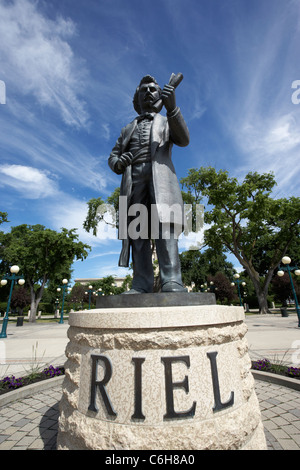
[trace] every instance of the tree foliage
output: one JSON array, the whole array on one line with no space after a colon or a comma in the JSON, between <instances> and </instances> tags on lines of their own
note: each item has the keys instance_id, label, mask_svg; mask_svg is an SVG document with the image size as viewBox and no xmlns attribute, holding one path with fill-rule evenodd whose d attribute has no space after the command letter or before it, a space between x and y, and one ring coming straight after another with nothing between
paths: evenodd
<instances>
[{"instance_id":1,"label":"tree foliage","mask_svg":"<svg viewBox=\"0 0 300 470\"><path fill-rule=\"evenodd\" d=\"M231 279L234 273L232 262L231 263L226 260L226 255L221 251L217 251L211 248L207 248L205 251L201 252L198 250L191 250L184 252L179 255L181 264L182 276L184 284L190 286L193 282L195 285L195 290L200 292L201 285L208 281L209 276L215 276L217 272L222 272L226 275L228 279Z\"/></svg>"},{"instance_id":2,"label":"tree foliage","mask_svg":"<svg viewBox=\"0 0 300 470\"><path fill-rule=\"evenodd\" d=\"M118 227L118 221L119 201L120 189L116 188L110 196L109 196L105 202L101 197L97 198L92 198L87 202L88 208L87 214L83 224L83 228L88 232L92 232L94 236L97 236L98 226L101 221L103 221L109 225L116 227Z\"/></svg>"},{"instance_id":3,"label":"tree foliage","mask_svg":"<svg viewBox=\"0 0 300 470\"><path fill-rule=\"evenodd\" d=\"M218 272L213 276L208 276L208 289L215 293L217 301L219 301L223 304L229 304L233 302L238 302L238 297L236 292L236 288L232 287L230 280L223 272ZM211 287L211 281L214 284Z\"/></svg>"},{"instance_id":4,"label":"tree foliage","mask_svg":"<svg viewBox=\"0 0 300 470\"><path fill-rule=\"evenodd\" d=\"M60 285L64 277L70 278L71 266L75 259L80 260L85 259L88 254L89 246L84 244L78 240L78 236L75 229L68 230L63 227L60 232L48 229L41 225L28 225L24 224L12 228L9 234L0 233L2 253L1 271L6 273L8 265L15 264L19 265L20 271L30 289L31 299L31 309L30 321L35 321L37 308L42 296L45 286L50 282Z\"/></svg>"},{"instance_id":5,"label":"tree foliage","mask_svg":"<svg viewBox=\"0 0 300 470\"><path fill-rule=\"evenodd\" d=\"M20 315L21 314L23 313L23 309L29 305L31 300L30 295L28 291L25 287L21 287L17 286L13 291L11 299L11 307L14 309L18 309Z\"/></svg>"},{"instance_id":6,"label":"tree foliage","mask_svg":"<svg viewBox=\"0 0 300 470\"><path fill-rule=\"evenodd\" d=\"M268 312L267 298L268 288L275 270L291 244L298 240L299 244L300 198L295 197L276 199L272 198L271 194L276 182L272 173L259 174L255 172L248 173L240 184L236 178L230 178L227 172L223 170L217 171L211 167L202 167L198 169L190 169L187 177L182 179L181 183L189 190L196 188L207 200L207 207L205 215L205 222L211 226L205 232L205 243L219 252L224 247L229 252L233 253L239 262L247 272L254 285L261 313ZM263 259L264 269L261 269Z\"/></svg>"}]
</instances>

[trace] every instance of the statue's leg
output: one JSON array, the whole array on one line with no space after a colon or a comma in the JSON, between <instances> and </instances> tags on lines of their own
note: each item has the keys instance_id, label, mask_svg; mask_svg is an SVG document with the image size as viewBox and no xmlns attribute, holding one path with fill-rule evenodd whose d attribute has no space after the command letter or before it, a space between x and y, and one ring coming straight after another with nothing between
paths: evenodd
<instances>
[{"instance_id":1,"label":"statue's leg","mask_svg":"<svg viewBox=\"0 0 300 470\"><path fill-rule=\"evenodd\" d=\"M155 241L156 245L156 249L159 265L162 290L163 292L176 291L186 291L182 283L181 268L178 250L178 241L174 234L174 226L171 224L168 230L160 230L160 238Z\"/></svg>"},{"instance_id":2,"label":"statue's leg","mask_svg":"<svg viewBox=\"0 0 300 470\"><path fill-rule=\"evenodd\" d=\"M129 236L131 236L133 274L132 291L143 292L149 293L153 291L154 276L153 271L152 254L149 235L149 216L150 218L149 208L150 194L151 190L149 187L152 183L152 174L151 163L141 163L133 166L132 171L132 193L130 203L131 208L135 214L129 218Z\"/></svg>"},{"instance_id":3,"label":"statue's leg","mask_svg":"<svg viewBox=\"0 0 300 470\"><path fill-rule=\"evenodd\" d=\"M154 276L153 272L152 257L152 253L150 245L150 240L136 239L138 240L132 240L132 250L133 272L133 276L132 289L142 292L148 293L153 291Z\"/></svg>"}]
</instances>

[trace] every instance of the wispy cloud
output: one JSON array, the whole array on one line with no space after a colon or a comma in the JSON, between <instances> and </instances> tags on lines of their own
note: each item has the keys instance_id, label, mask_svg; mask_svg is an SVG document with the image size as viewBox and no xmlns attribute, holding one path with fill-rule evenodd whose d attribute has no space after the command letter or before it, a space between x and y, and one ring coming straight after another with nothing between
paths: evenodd
<instances>
[{"instance_id":1,"label":"wispy cloud","mask_svg":"<svg viewBox=\"0 0 300 470\"><path fill-rule=\"evenodd\" d=\"M77 58L68 42L76 33L76 26L71 20L59 17L54 20L45 17L38 11L38 3L28 0L15 0L11 2L0 2L0 25L1 33L0 52L2 67L1 71L7 79L10 86L14 86L21 95L32 95L41 105L49 107L59 113L66 124L77 127L87 126L89 117L82 95L87 72L82 61Z\"/></svg>"},{"instance_id":2,"label":"wispy cloud","mask_svg":"<svg viewBox=\"0 0 300 470\"><path fill-rule=\"evenodd\" d=\"M231 81L224 84L213 102L214 108L223 127L223 132L233 143L238 159L233 169L233 176L244 176L247 171L273 172L278 185L276 195L285 196L298 193L297 183L300 177L299 153L300 149L300 123L299 108L291 103L292 90L291 85L293 80L300 78L297 63L295 63L300 37L299 24L300 15L299 4L288 1L285 8L278 2L268 14L268 21L261 22L258 17L252 22L247 23L245 18L236 21L233 30L235 47L226 53L230 70ZM250 27L256 30L254 35L249 32ZM229 168L235 162L229 161Z\"/></svg>"},{"instance_id":3,"label":"wispy cloud","mask_svg":"<svg viewBox=\"0 0 300 470\"><path fill-rule=\"evenodd\" d=\"M24 197L28 199L38 199L56 195L58 190L58 185L56 180L44 171L38 170L38 169L26 166L13 164L13 165L0 165L1 182L1 186L7 186L20 193Z\"/></svg>"}]
</instances>

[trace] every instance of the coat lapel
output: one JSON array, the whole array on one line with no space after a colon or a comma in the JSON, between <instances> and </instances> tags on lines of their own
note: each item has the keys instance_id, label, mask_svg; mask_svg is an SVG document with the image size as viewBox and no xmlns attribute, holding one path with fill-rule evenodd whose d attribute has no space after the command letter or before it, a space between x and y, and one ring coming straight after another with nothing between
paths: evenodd
<instances>
[{"instance_id":1,"label":"coat lapel","mask_svg":"<svg viewBox=\"0 0 300 470\"><path fill-rule=\"evenodd\" d=\"M126 126L123 139L122 146L122 153L125 152L128 145L130 141L132 135L137 125L137 119L134 119L131 123Z\"/></svg>"},{"instance_id":2,"label":"coat lapel","mask_svg":"<svg viewBox=\"0 0 300 470\"><path fill-rule=\"evenodd\" d=\"M151 139L150 137L151 145L151 158L153 158L159 144L161 143L163 135L163 129L164 125L162 116L160 114L156 114L154 117L152 126L151 131Z\"/></svg>"}]
</instances>

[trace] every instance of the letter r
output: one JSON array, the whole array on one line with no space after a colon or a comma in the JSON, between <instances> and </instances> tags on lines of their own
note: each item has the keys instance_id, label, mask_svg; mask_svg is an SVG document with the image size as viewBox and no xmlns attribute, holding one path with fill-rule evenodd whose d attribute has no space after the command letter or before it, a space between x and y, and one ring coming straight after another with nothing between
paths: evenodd
<instances>
[{"instance_id":1,"label":"letter r","mask_svg":"<svg viewBox=\"0 0 300 470\"><path fill-rule=\"evenodd\" d=\"M110 361L107 357L100 355L91 355L92 363L92 368L91 391L91 397L90 404L88 408L91 411L97 412L98 410L95 403L96 397L96 389L98 385L105 407L107 411L110 416L117 416L117 413L113 409L109 398L106 391L105 386L111 378L112 374L112 366ZM102 361L105 366L105 371L104 378L100 381L97 380L98 361Z\"/></svg>"}]
</instances>

